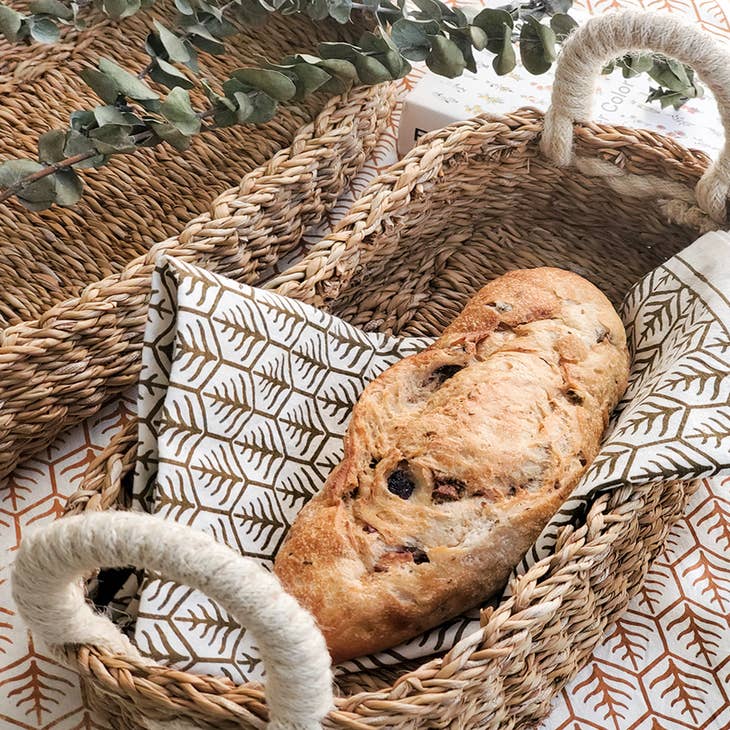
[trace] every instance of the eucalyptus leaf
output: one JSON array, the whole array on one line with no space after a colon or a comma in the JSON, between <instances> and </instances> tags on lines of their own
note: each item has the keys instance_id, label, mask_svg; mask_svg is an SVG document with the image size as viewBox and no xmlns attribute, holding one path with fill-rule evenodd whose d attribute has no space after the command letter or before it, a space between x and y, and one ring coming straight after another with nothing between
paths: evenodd
<instances>
[{"instance_id":1,"label":"eucalyptus leaf","mask_svg":"<svg viewBox=\"0 0 730 730\"><path fill-rule=\"evenodd\" d=\"M140 102L151 101L155 101L159 99L159 95L138 78L112 61L106 58L101 58L98 63L99 69L104 75L111 79L116 86L119 92L130 98Z\"/></svg>"},{"instance_id":2,"label":"eucalyptus leaf","mask_svg":"<svg viewBox=\"0 0 730 730\"><path fill-rule=\"evenodd\" d=\"M473 19L472 24L483 31L487 35L486 48L493 53L501 53L504 46L505 36L510 36L514 25L513 17L508 12L498 9L484 9Z\"/></svg>"},{"instance_id":3,"label":"eucalyptus leaf","mask_svg":"<svg viewBox=\"0 0 730 730\"><path fill-rule=\"evenodd\" d=\"M60 30L56 24L50 18L34 16L29 22L30 34L35 41L46 44L52 44L57 42L60 38Z\"/></svg>"},{"instance_id":4,"label":"eucalyptus leaf","mask_svg":"<svg viewBox=\"0 0 730 730\"><path fill-rule=\"evenodd\" d=\"M352 8L352 0L327 0L326 5L327 5L328 13L333 19L342 24L346 23L350 20L350 16Z\"/></svg>"},{"instance_id":5,"label":"eucalyptus leaf","mask_svg":"<svg viewBox=\"0 0 730 730\"><path fill-rule=\"evenodd\" d=\"M248 122L257 124L264 123L272 119L276 112L278 104L276 100L264 92L259 91L250 95L250 99L253 104L254 109L249 117Z\"/></svg>"},{"instance_id":6,"label":"eucalyptus leaf","mask_svg":"<svg viewBox=\"0 0 730 730\"><path fill-rule=\"evenodd\" d=\"M71 129L79 132L87 130L97 125L94 112L85 110L80 111L75 111L70 114L70 125Z\"/></svg>"},{"instance_id":7,"label":"eucalyptus leaf","mask_svg":"<svg viewBox=\"0 0 730 730\"><path fill-rule=\"evenodd\" d=\"M221 8L207 3L203 0L197 0L197 6L200 11L203 11L198 13L198 17L209 15L219 20L223 17L223 12Z\"/></svg>"},{"instance_id":8,"label":"eucalyptus leaf","mask_svg":"<svg viewBox=\"0 0 730 730\"><path fill-rule=\"evenodd\" d=\"M39 158L42 163L49 164L58 162L64 159L64 150L66 138L66 131L54 129L47 132L40 136L38 143L38 152Z\"/></svg>"},{"instance_id":9,"label":"eucalyptus leaf","mask_svg":"<svg viewBox=\"0 0 730 730\"><path fill-rule=\"evenodd\" d=\"M659 88L651 88L647 98L647 102L659 101L660 105L662 109L671 106L675 109L678 109L688 101L688 97L679 92L675 92L667 89Z\"/></svg>"},{"instance_id":10,"label":"eucalyptus leaf","mask_svg":"<svg viewBox=\"0 0 730 730\"><path fill-rule=\"evenodd\" d=\"M404 65L403 67L404 60L398 51L393 51L389 49L388 50L373 57L387 69L388 73L389 79L398 79L403 75ZM410 63L407 67L410 68Z\"/></svg>"},{"instance_id":11,"label":"eucalyptus leaf","mask_svg":"<svg viewBox=\"0 0 730 730\"><path fill-rule=\"evenodd\" d=\"M24 25L24 16L20 13L9 7L0 3L0 32L9 41L14 42L20 38L21 34L20 32Z\"/></svg>"},{"instance_id":12,"label":"eucalyptus leaf","mask_svg":"<svg viewBox=\"0 0 730 730\"><path fill-rule=\"evenodd\" d=\"M353 61L360 54L359 50L350 44L339 42L324 42L319 44L318 50L323 59L330 59L349 60Z\"/></svg>"},{"instance_id":13,"label":"eucalyptus leaf","mask_svg":"<svg viewBox=\"0 0 730 730\"><path fill-rule=\"evenodd\" d=\"M327 0L309 0L305 5L306 14L313 20L323 20L328 17L329 13L328 4ZM278 8L279 12L285 15L292 14L299 12L298 4L293 2L291 3L286 3Z\"/></svg>"},{"instance_id":14,"label":"eucalyptus leaf","mask_svg":"<svg viewBox=\"0 0 730 730\"><path fill-rule=\"evenodd\" d=\"M238 123L238 116L236 111L230 110L225 108L217 107L213 116L213 119L217 127L223 128L234 125Z\"/></svg>"},{"instance_id":15,"label":"eucalyptus leaf","mask_svg":"<svg viewBox=\"0 0 730 730\"><path fill-rule=\"evenodd\" d=\"M63 20L71 20L74 14L72 9L59 0L31 0L28 6L31 13L38 14L47 14Z\"/></svg>"},{"instance_id":16,"label":"eucalyptus leaf","mask_svg":"<svg viewBox=\"0 0 730 730\"><path fill-rule=\"evenodd\" d=\"M555 48L556 39L554 31L548 26L541 23L533 17L529 17L522 26L520 34L520 55L523 65L528 72L534 75L545 73L551 66L556 57Z\"/></svg>"},{"instance_id":17,"label":"eucalyptus leaf","mask_svg":"<svg viewBox=\"0 0 730 730\"><path fill-rule=\"evenodd\" d=\"M88 153L97 150L89 137L73 129L66 134L66 141L64 149L64 157L66 158ZM73 165L74 168L96 167L104 163L104 159L100 154L93 157Z\"/></svg>"},{"instance_id":18,"label":"eucalyptus leaf","mask_svg":"<svg viewBox=\"0 0 730 730\"><path fill-rule=\"evenodd\" d=\"M186 40L185 43L187 49L190 56L189 60L185 62L185 66L192 70L197 75L200 71L198 60L198 52L188 40Z\"/></svg>"},{"instance_id":19,"label":"eucalyptus leaf","mask_svg":"<svg viewBox=\"0 0 730 730\"><path fill-rule=\"evenodd\" d=\"M102 7L103 11L110 17L117 20L132 16L141 9L141 0L103 0Z\"/></svg>"},{"instance_id":20,"label":"eucalyptus leaf","mask_svg":"<svg viewBox=\"0 0 730 730\"><path fill-rule=\"evenodd\" d=\"M52 204L55 200L55 189L54 182L51 175L24 186L18 194L22 200L40 204Z\"/></svg>"},{"instance_id":21,"label":"eucalyptus leaf","mask_svg":"<svg viewBox=\"0 0 730 730\"><path fill-rule=\"evenodd\" d=\"M133 126L128 120L124 112L123 112L114 105L105 105L96 107L93 112L94 118L98 126L103 126L107 124L113 124L127 126Z\"/></svg>"},{"instance_id":22,"label":"eucalyptus leaf","mask_svg":"<svg viewBox=\"0 0 730 730\"><path fill-rule=\"evenodd\" d=\"M160 39L159 34L153 31L147 34L145 41L145 50L153 59L158 57L167 55L165 48Z\"/></svg>"},{"instance_id":23,"label":"eucalyptus leaf","mask_svg":"<svg viewBox=\"0 0 730 730\"><path fill-rule=\"evenodd\" d=\"M44 166L37 162L27 159L18 159L16 160L9 160L0 164L0 188L8 188L20 183L27 177L43 170ZM20 202L29 207L26 203L43 205L32 209L37 210L50 206L55 198L55 186L49 175L34 182L23 185L18 195Z\"/></svg>"},{"instance_id":24,"label":"eucalyptus leaf","mask_svg":"<svg viewBox=\"0 0 730 730\"><path fill-rule=\"evenodd\" d=\"M686 87L691 85L690 74L694 73L688 67L674 59L668 58L664 60L669 69L683 86Z\"/></svg>"},{"instance_id":25,"label":"eucalyptus leaf","mask_svg":"<svg viewBox=\"0 0 730 730\"><path fill-rule=\"evenodd\" d=\"M236 103L236 118L238 122L243 123L247 122L254 113L254 105L249 97L249 95L243 92L235 92L233 96Z\"/></svg>"},{"instance_id":26,"label":"eucalyptus leaf","mask_svg":"<svg viewBox=\"0 0 730 730\"><path fill-rule=\"evenodd\" d=\"M285 57L282 61L282 65L288 65L292 66L298 63L302 63L312 65L317 65L323 60L316 56L304 53L300 53Z\"/></svg>"},{"instance_id":27,"label":"eucalyptus leaf","mask_svg":"<svg viewBox=\"0 0 730 730\"><path fill-rule=\"evenodd\" d=\"M378 55L377 59L388 71L391 79L396 79L401 77L411 69L410 65L397 51L389 50L386 52ZM469 44L469 53L471 53L471 47Z\"/></svg>"},{"instance_id":28,"label":"eucalyptus leaf","mask_svg":"<svg viewBox=\"0 0 730 730\"><path fill-rule=\"evenodd\" d=\"M194 10L193 5L187 0L174 0L175 6L180 13L184 15L194 15Z\"/></svg>"},{"instance_id":29,"label":"eucalyptus leaf","mask_svg":"<svg viewBox=\"0 0 730 730\"><path fill-rule=\"evenodd\" d=\"M419 9L421 19L437 20L441 20L443 15L442 9L443 5L435 0L413 0L413 2Z\"/></svg>"},{"instance_id":30,"label":"eucalyptus leaf","mask_svg":"<svg viewBox=\"0 0 730 730\"><path fill-rule=\"evenodd\" d=\"M119 88L116 82L106 74L92 68L81 70L80 75L85 82L102 100L108 104L114 104L118 98L119 92Z\"/></svg>"},{"instance_id":31,"label":"eucalyptus leaf","mask_svg":"<svg viewBox=\"0 0 730 730\"><path fill-rule=\"evenodd\" d=\"M398 47L388 35L381 35L367 31L360 36L360 40L358 44L361 52L367 55L379 55L393 51L397 51Z\"/></svg>"},{"instance_id":32,"label":"eucalyptus leaf","mask_svg":"<svg viewBox=\"0 0 730 730\"><path fill-rule=\"evenodd\" d=\"M194 110L191 103L189 94L187 90L178 87L171 90L167 97L162 103L160 107L160 112L170 124L183 134L188 135L193 135L199 133L201 124L200 119Z\"/></svg>"},{"instance_id":33,"label":"eucalyptus leaf","mask_svg":"<svg viewBox=\"0 0 730 730\"><path fill-rule=\"evenodd\" d=\"M578 23L573 18L566 14L562 13L554 14L550 21L550 26L555 34L556 38L559 43L562 43L573 30L578 27Z\"/></svg>"},{"instance_id":34,"label":"eucalyptus leaf","mask_svg":"<svg viewBox=\"0 0 730 730\"><path fill-rule=\"evenodd\" d=\"M183 40L169 30L162 24L155 19L154 24L157 31L160 41L166 52L169 60L184 63L190 60L190 54Z\"/></svg>"},{"instance_id":35,"label":"eucalyptus leaf","mask_svg":"<svg viewBox=\"0 0 730 730\"><path fill-rule=\"evenodd\" d=\"M316 91L331 79L331 75L325 70L316 65L305 63L298 63L291 69L295 77L294 81L296 88L296 94L295 99L302 99Z\"/></svg>"},{"instance_id":36,"label":"eucalyptus leaf","mask_svg":"<svg viewBox=\"0 0 730 730\"><path fill-rule=\"evenodd\" d=\"M233 94L240 91L245 93L251 90L250 86L235 78L231 77L222 84L222 88L223 92L228 99L233 99ZM235 103L231 102L233 105L232 109L235 109Z\"/></svg>"},{"instance_id":37,"label":"eucalyptus leaf","mask_svg":"<svg viewBox=\"0 0 730 730\"><path fill-rule=\"evenodd\" d=\"M208 16L203 19L203 24L205 27L215 39L220 40L233 35L237 32L235 26L225 19L219 20L210 16Z\"/></svg>"},{"instance_id":38,"label":"eucalyptus leaf","mask_svg":"<svg viewBox=\"0 0 730 730\"><path fill-rule=\"evenodd\" d=\"M477 72L476 63L473 54L473 50L469 34L462 30L455 30L450 33L450 39L456 44L460 51L464 60L466 69L473 73Z\"/></svg>"},{"instance_id":39,"label":"eucalyptus leaf","mask_svg":"<svg viewBox=\"0 0 730 730\"><path fill-rule=\"evenodd\" d=\"M15 198L27 209L36 212L46 210L52 207L56 199L49 200L45 200L38 202L34 202L24 198L22 194L18 193Z\"/></svg>"},{"instance_id":40,"label":"eucalyptus leaf","mask_svg":"<svg viewBox=\"0 0 730 730\"><path fill-rule=\"evenodd\" d=\"M492 65L497 75L502 76L511 72L516 67L516 56L511 37L511 33L505 33L502 47L493 60Z\"/></svg>"},{"instance_id":41,"label":"eucalyptus leaf","mask_svg":"<svg viewBox=\"0 0 730 730\"><path fill-rule=\"evenodd\" d=\"M422 23L418 23L409 19L401 18L395 22L391 28L391 37L402 54L410 60L417 62L425 60L429 53L431 44L428 35L429 30L434 31Z\"/></svg>"},{"instance_id":42,"label":"eucalyptus leaf","mask_svg":"<svg viewBox=\"0 0 730 730\"><path fill-rule=\"evenodd\" d=\"M252 26L259 26L264 24L268 19L269 14L261 4L255 0L240 0L240 2L233 5L231 9L233 17L245 25Z\"/></svg>"},{"instance_id":43,"label":"eucalyptus leaf","mask_svg":"<svg viewBox=\"0 0 730 730\"><path fill-rule=\"evenodd\" d=\"M190 40L193 44L205 52L214 55L220 55L224 53L225 48L224 44L214 37L204 25L197 24L187 28Z\"/></svg>"},{"instance_id":44,"label":"eucalyptus leaf","mask_svg":"<svg viewBox=\"0 0 730 730\"><path fill-rule=\"evenodd\" d=\"M5 188L14 186L28 176L38 172L43 169L43 165L35 161L28 159L16 159L5 161L0 163L0 187Z\"/></svg>"},{"instance_id":45,"label":"eucalyptus leaf","mask_svg":"<svg viewBox=\"0 0 730 730\"><path fill-rule=\"evenodd\" d=\"M446 25L459 29L466 29L468 25L468 21L466 15L459 7L453 6L448 6L444 5L444 15L449 18Z\"/></svg>"},{"instance_id":46,"label":"eucalyptus leaf","mask_svg":"<svg viewBox=\"0 0 730 730\"><path fill-rule=\"evenodd\" d=\"M630 57L630 65L632 70L638 73L642 73L650 71L654 64L654 58L651 54L645 53L647 54L636 54Z\"/></svg>"},{"instance_id":47,"label":"eucalyptus leaf","mask_svg":"<svg viewBox=\"0 0 730 730\"><path fill-rule=\"evenodd\" d=\"M193 88L195 84L186 77L184 73L171 64L161 58L157 58L153 60L149 74L153 81L172 89L178 87L185 89L189 89Z\"/></svg>"},{"instance_id":48,"label":"eucalyptus leaf","mask_svg":"<svg viewBox=\"0 0 730 730\"><path fill-rule=\"evenodd\" d=\"M55 184L55 202L59 205L67 207L75 204L80 200L83 189L83 183L79 176L71 169L64 169L56 172L53 176Z\"/></svg>"},{"instance_id":49,"label":"eucalyptus leaf","mask_svg":"<svg viewBox=\"0 0 730 730\"><path fill-rule=\"evenodd\" d=\"M108 125L89 131L89 138L92 143L95 150L102 154L109 154L131 152L136 148L136 144L129 134L130 129L128 126L108 124Z\"/></svg>"},{"instance_id":50,"label":"eucalyptus leaf","mask_svg":"<svg viewBox=\"0 0 730 730\"><path fill-rule=\"evenodd\" d=\"M352 87L352 85L358 81L357 71L354 65L348 61L339 59L324 59L317 65L331 74L331 79L321 87L321 90L330 94L340 94L344 93Z\"/></svg>"},{"instance_id":51,"label":"eucalyptus leaf","mask_svg":"<svg viewBox=\"0 0 730 730\"><path fill-rule=\"evenodd\" d=\"M176 128L170 124L156 122L152 122L150 125L156 135L161 139L168 143L174 148L179 151L184 151L189 148L191 141L189 137L183 134Z\"/></svg>"},{"instance_id":52,"label":"eucalyptus leaf","mask_svg":"<svg viewBox=\"0 0 730 730\"><path fill-rule=\"evenodd\" d=\"M359 55L354 60L354 64L359 78L363 83L368 85L381 83L392 79L389 69L382 63L372 56Z\"/></svg>"},{"instance_id":53,"label":"eucalyptus leaf","mask_svg":"<svg viewBox=\"0 0 730 730\"><path fill-rule=\"evenodd\" d=\"M324 59L317 64L319 66L345 82L351 85L358 81L357 70L352 62L340 59Z\"/></svg>"},{"instance_id":54,"label":"eucalyptus leaf","mask_svg":"<svg viewBox=\"0 0 730 730\"><path fill-rule=\"evenodd\" d=\"M485 49L487 45L488 37L484 30L476 26L473 25L469 27L469 35L471 43L477 51L481 51Z\"/></svg>"},{"instance_id":55,"label":"eucalyptus leaf","mask_svg":"<svg viewBox=\"0 0 730 730\"><path fill-rule=\"evenodd\" d=\"M292 99L296 93L296 87L292 80L285 75L277 71L264 69L250 68L244 68L233 71L231 75L234 78L254 88L262 91L277 101L286 101Z\"/></svg>"},{"instance_id":56,"label":"eucalyptus leaf","mask_svg":"<svg viewBox=\"0 0 730 730\"><path fill-rule=\"evenodd\" d=\"M466 67L466 63L460 50L454 42L442 36L436 36L431 39L432 43L431 50L426 60L427 66L436 74L450 78L455 78L461 75Z\"/></svg>"},{"instance_id":57,"label":"eucalyptus leaf","mask_svg":"<svg viewBox=\"0 0 730 730\"><path fill-rule=\"evenodd\" d=\"M656 58L651 69L649 70L649 74L652 79L667 89L673 92L682 92L690 85L686 73L682 73L681 78L677 73L677 67L670 64L667 60Z\"/></svg>"}]
</instances>

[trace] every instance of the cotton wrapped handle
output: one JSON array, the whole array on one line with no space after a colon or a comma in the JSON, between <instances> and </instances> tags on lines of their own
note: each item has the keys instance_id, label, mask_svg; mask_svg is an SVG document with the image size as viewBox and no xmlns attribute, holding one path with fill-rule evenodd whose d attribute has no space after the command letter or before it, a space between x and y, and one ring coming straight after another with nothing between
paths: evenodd
<instances>
[{"instance_id":1,"label":"cotton wrapped handle","mask_svg":"<svg viewBox=\"0 0 730 730\"><path fill-rule=\"evenodd\" d=\"M93 611L85 599L81 577L98 568L131 565L156 571L171 579L204 592L250 630L257 641L266 670L266 698L270 713L270 730L318 730L333 701L330 659L324 639L310 614L284 591L277 578L252 560L242 556L198 530L167 522L152 515L124 512L100 512L64 518L24 538L17 553L13 573L13 593L19 612L34 634L55 651L70 645L92 645L111 653L119 653L143 660L136 649L109 620Z\"/></svg>"},{"instance_id":2,"label":"cotton wrapped handle","mask_svg":"<svg viewBox=\"0 0 730 730\"><path fill-rule=\"evenodd\" d=\"M591 116L595 85L599 74L606 63L629 52L649 51L659 53L693 67L701 81L712 91L717 101L725 133L725 145L718 159L710 166L697 184L695 192L698 206L716 222L724 224L730 180L730 53L708 34L671 16L657 13L632 11L608 14L590 19L571 34L565 43L558 58L550 108L546 114L541 144L542 153L559 166L568 166L573 160L573 122L588 122Z\"/></svg>"}]
</instances>

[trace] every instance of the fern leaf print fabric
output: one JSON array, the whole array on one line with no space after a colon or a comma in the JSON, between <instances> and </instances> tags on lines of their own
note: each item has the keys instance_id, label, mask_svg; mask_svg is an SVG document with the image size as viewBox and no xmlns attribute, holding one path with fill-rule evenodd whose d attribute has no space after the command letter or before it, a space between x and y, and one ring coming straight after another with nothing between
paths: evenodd
<instances>
[{"instance_id":1,"label":"fern leaf print fabric","mask_svg":"<svg viewBox=\"0 0 730 730\"><path fill-rule=\"evenodd\" d=\"M268 568L300 508L318 491L342 454L342 440L352 406L367 383L395 361L427 346L428 340L364 332L331 315L291 299L240 284L179 261L162 258L155 273L144 349L139 401L140 439L134 489L138 507L207 532ZM625 484L730 474L730 270L730 236L710 233L642 279L626 297L623 314L634 359L628 392L612 417L599 457L517 569L521 572L550 552L560 528L588 509L596 495ZM148 572L142 587L134 638L142 652L187 671L226 676L236 682L261 679L262 670L254 640L205 595ZM479 626L478 612L459 618L391 650L347 663L343 669L356 670L392 664L442 651ZM642 608L636 608L635 616L609 634L630 653L642 639ZM588 693L600 678L582 677Z\"/></svg>"}]
</instances>

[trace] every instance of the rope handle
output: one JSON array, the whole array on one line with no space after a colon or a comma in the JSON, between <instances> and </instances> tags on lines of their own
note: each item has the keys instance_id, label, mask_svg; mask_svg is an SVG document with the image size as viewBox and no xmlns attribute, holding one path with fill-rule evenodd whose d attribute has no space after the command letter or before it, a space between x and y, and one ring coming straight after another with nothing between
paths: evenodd
<instances>
[{"instance_id":1,"label":"rope handle","mask_svg":"<svg viewBox=\"0 0 730 730\"><path fill-rule=\"evenodd\" d=\"M284 591L277 578L249 558L243 557L199 530L165 521L158 517L140 513L106 511L66 517L26 536L19 547L13 571L13 594L20 614L36 637L43 640L59 657L68 645L93 645L109 653L123 654L146 662L127 638L108 619L95 612L85 600L82 577L97 568L133 565L158 572L174 581L198 589L217 602L255 635L266 670L266 697L271 716L269 730L316 730L333 704L331 663L325 642L311 615Z\"/></svg>"},{"instance_id":2,"label":"rope handle","mask_svg":"<svg viewBox=\"0 0 730 730\"><path fill-rule=\"evenodd\" d=\"M591 115L596 81L602 68L607 62L630 52L652 51L675 59L694 68L701 81L712 91L718 104L725 133L725 145L717 160L706 171L696 186L696 200L700 208L719 224L725 222L727 198L730 188L730 53L705 32L666 14L630 11L594 17L575 30L566 41L558 58L550 108L547 112L541 142L541 151L558 166L568 166L573 160L573 122L588 122Z\"/></svg>"}]
</instances>

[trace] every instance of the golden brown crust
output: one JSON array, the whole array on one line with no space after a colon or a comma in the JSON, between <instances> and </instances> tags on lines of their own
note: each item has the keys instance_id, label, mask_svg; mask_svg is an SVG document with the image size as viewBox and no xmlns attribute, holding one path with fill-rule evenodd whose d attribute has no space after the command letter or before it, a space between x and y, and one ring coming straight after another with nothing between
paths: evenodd
<instances>
[{"instance_id":1,"label":"golden brown crust","mask_svg":"<svg viewBox=\"0 0 730 730\"><path fill-rule=\"evenodd\" d=\"M608 299L590 283L570 272L549 268L514 271L486 285L431 347L394 365L367 386L354 409L345 440L345 455L316 497L301 511L276 559L275 570L285 587L315 616L336 662L393 646L486 600L504 585L510 573L595 457L608 417L627 385L628 361L624 328Z\"/></svg>"}]
</instances>

